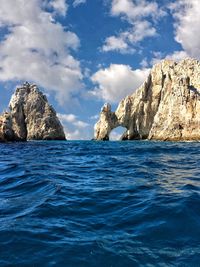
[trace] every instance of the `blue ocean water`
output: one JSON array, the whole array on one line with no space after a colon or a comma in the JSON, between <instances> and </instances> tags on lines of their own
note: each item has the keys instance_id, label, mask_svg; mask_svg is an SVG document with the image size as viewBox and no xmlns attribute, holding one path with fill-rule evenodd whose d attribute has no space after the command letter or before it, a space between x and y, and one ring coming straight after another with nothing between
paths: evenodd
<instances>
[{"instance_id":1,"label":"blue ocean water","mask_svg":"<svg viewBox=\"0 0 200 267\"><path fill-rule=\"evenodd\" d=\"M137 141L130 142L54 141L0 144L0 266L35 266L96 267L163 266L200 266L200 143L184 143Z\"/></svg>"}]
</instances>

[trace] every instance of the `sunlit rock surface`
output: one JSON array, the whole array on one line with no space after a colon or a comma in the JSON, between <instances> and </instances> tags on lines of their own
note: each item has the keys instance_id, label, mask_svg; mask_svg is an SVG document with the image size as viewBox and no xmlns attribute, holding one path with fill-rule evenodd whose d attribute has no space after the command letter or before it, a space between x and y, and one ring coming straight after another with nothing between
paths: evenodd
<instances>
[{"instance_id":1,"label":"sunlit rock surface","mask_svg":"<svg viewBox=\"0 0 200 267\"><path fill-rule=\"evenodd\" d=\"M0 114L0 142L10 141L14 141L15 139L14 130L13 132L12 126L12 122L10 114L8 112L4 112L1 116Z\"/></svg>"},{"instance_id":2,"label":"sunlit rock surface","mask_svg":"<svg viewBox=\"0 0 200 267\"><path fill-rule=\"evenodd\" d=\"M179 63L169 60L165 60L155 65L152 69L147 79L139 89L130 96L128 96L120 102L116 111L112 113L110 104L105 104L101 111L99 120L95 126L95 134L94 138L97 140L109 140L109 135L112 130L120 125L127 129L121 138L124 140L143 139L166 140L172 140L176 141L187 140L200 140L200 67L200 62L191 58L180 61Z\"/></svg>"},{"instance_id":3,"label":"sunlit rock surface","mask_svg":"<svg viewBox=\"0 0 200 267\"><path fill-rule=\"evenodd\" d=\"M48 102L46 96L38 89L36 85L32 85L26 82L22 87L17 88L14 94L12 95L9 106L10 111L5 114L1 115L0 128L0 141L10 141L14 140L18 141L33 140L64 140L65 136L63 128L57 116L55 111L52 106Z\"/></svg>"}]
</instances>

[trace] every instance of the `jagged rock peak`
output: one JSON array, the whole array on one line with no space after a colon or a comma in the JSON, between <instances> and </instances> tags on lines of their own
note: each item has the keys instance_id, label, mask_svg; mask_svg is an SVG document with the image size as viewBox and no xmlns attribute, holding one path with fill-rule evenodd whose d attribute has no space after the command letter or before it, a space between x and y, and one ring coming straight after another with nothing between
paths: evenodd
<instances>
[{"instance_id":1,"label":"jagged rock peak","mask_svg":"<svg viewBox=\"0 0 200 267\"><path fill-rule=\"evenodd\" d=\"M116 111L112 112L109 103L109 110L103 109L100 114L100 118L95 127L95 140L109 140L109 135L112 130L120 125L127 129L121 138L125 140L140 139L169 140L200 140L200 62L195 59L187 58L178 63L171 60L164 60L154 66L150 72L149 76L139 89L130 96L125 97L119 104Z\"/></svg>"},{"instance_id":2,"label":"jagged rock peak","mask_svg":"<svg viewBox=\"0 0 200 267\"><path fill-rule=\"evenodd\" d=\"M10 110L7 114L7 123L5 123L5 113L1 117L4 122L1 127L3 130L3 128L10 129L9 139L5 135L5 131L1 130L1 134L0 141L8 140L15 140L19 141L32 140L65 140L65 136L63 128L57 116L55 111L51 105L50 106L46 97L38 88L35 84L30 84L27 82L22 85L22 86L17 88L15 92L12 96L9 105Z\"/></svg>"}]
</instances>

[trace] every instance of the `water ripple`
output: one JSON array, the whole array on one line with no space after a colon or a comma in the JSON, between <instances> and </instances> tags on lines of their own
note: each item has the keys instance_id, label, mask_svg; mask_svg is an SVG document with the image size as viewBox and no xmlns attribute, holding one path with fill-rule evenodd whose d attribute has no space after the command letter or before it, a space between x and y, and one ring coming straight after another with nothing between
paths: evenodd
<instances>
[{"instance_id":1,"label":"water ripple","mask_svg":"<svg viewBox=\"0 0 200 267\"><path fill-rule=\"evenodd\" d=\"M200 155L200 143L146 142L96 142L46 141L42 142L12 143L0 144L1 151L0 164L0 266L42 266L95 267L170 266L199 266L200 252L200 171L199 165Z\"/></svg>"}]
</instances>

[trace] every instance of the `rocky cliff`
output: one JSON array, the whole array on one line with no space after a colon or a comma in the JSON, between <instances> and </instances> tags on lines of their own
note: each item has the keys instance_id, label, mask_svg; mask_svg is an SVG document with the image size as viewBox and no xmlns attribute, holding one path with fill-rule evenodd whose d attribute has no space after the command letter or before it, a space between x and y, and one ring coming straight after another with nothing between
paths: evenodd
<instances>
[{"instance_id":1,"label":"rocky cliff","mask_svg":"<svg viewBox=\"0 0 200 267\"><path fill-rule=\"evenodd\" d=\"M46 96L38 89L36 85L30 85L29 83L25 83L22 87L17 88L11 99L9 106L10 111L5 113L0 116L0 141L8 141L43 140L64 140L65 136L63 128L57 116L55 111L52 106L48 102Z\"/></svg>"},{"instance_id":2,"label":"rocky cliff","mask_svg":"<svg viewBox=\"0 0 200 267\"><path fill-rule=\"evenodd\" d=\"M109 135L112 130L119 126L124 126L126 130L122 137L123 140L143 139L166 140L180 141L183 140L200 140L200 62L193 59L185 59L178 63L170 60L165 60L155 65L152 69L147 79L139 89L130 96L128 96L120 102L116 111L112 113L110 104L105 104L101 111L99 120L95 126L95 140L109 140Z\"/></svg>"}]
</instances>

